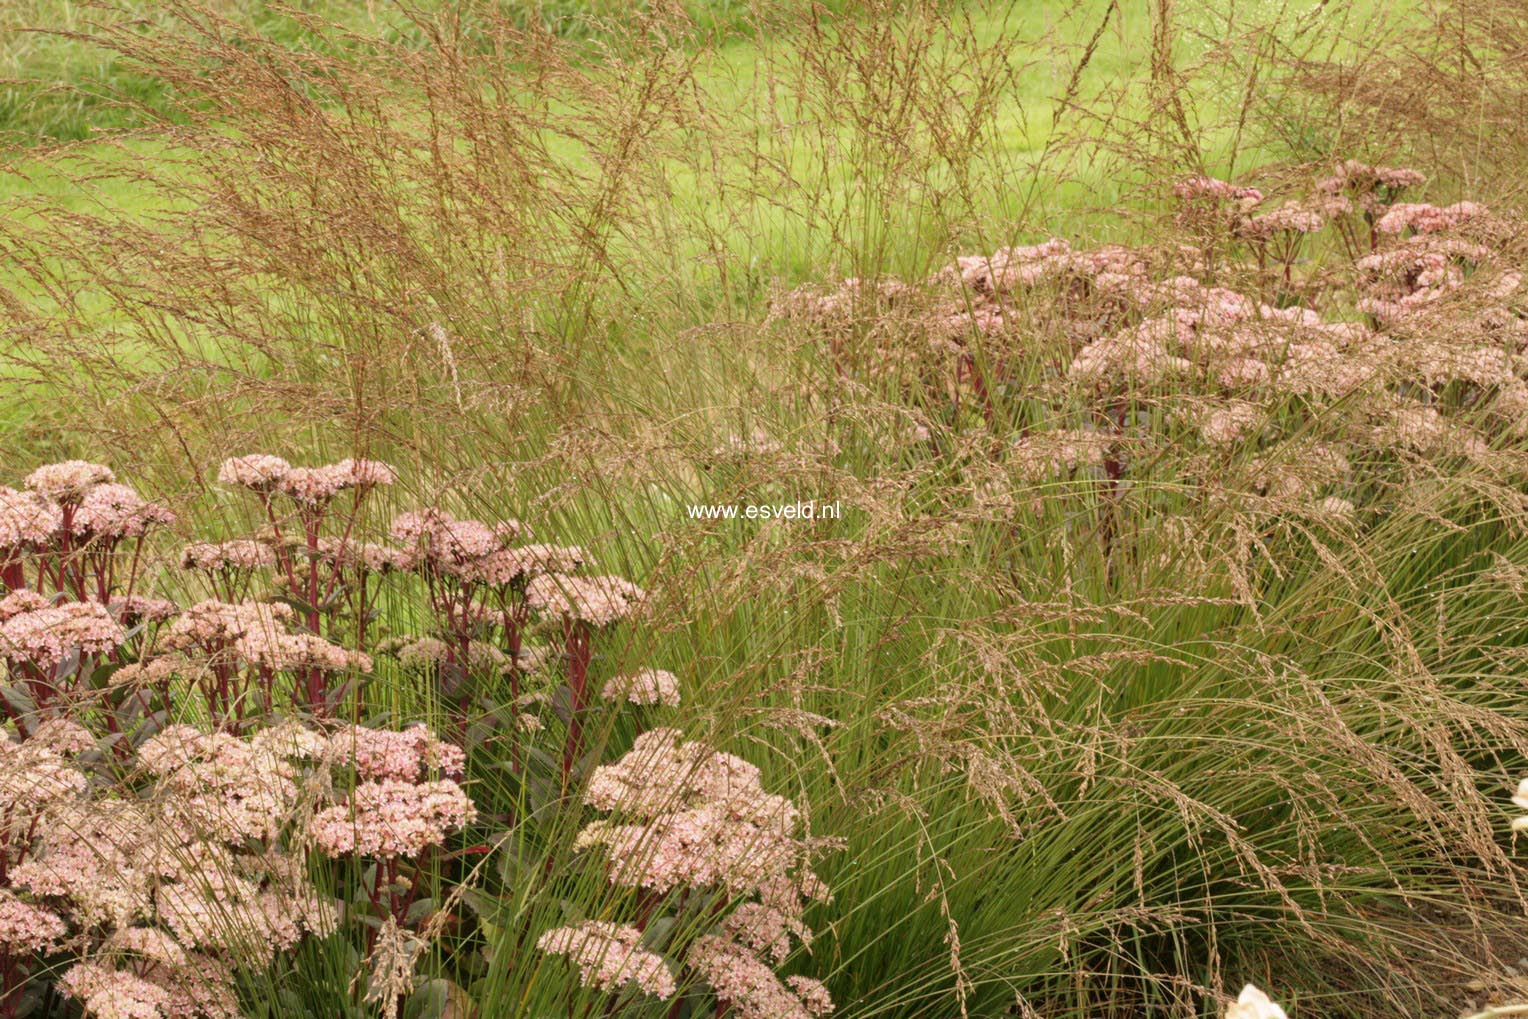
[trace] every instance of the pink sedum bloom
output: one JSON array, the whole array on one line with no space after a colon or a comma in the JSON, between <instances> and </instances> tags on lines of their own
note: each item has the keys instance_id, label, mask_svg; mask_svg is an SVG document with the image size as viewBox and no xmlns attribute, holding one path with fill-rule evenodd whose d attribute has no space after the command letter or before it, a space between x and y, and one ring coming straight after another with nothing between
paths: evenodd
<instances>
[{"instance_id":1,"label":"pink sedum bloom","mask_svg":"<svg viewBox=\"0 0 1528 1019\"><path fill-rule=\"evenodd\" d=\"M336 495L352 486L353 478L351 472L341 465L333 464L316 467L293 467L283 476L277 488L280 492L302 505L315 508L324 505Z\"/></svg>"},{"instance_id":2,"label":"pink sedum bloom","mask_svg":"<svg viewBox=\"0 0 1528 1019\"><path fill-rule=\"evenodd\" d=\"M486 556L502 548L502 540L491 527L477 520L459 520L438 509L427 508L420 511L405 513L394 519L389 535L392 541L402 546L408 568L432 567L437 568L447 567Z\"/></svg>"},{"instance_id":3,"label":"pink sedum bloom","mask_svg":"<svg viewBox=\"0 0 1528 1019\"><path fill-rule=\"evenodd\" d=\"M87 1014L95 1019L165 1019L169 1016L170 994L167 989L125 970L119 970L98 962L88 961L75 964L60 977L58 986L65 996L79 1000Z\"/></svg>"},{"instance_id":4,"label":"pink sedum bloom","mask_svg":"<svg viewBox=\"0 0 1528 1019\"><path fill-rule=\"evenodd\" d=\"M602 699L613 702L624 700L637 705L658 705L677 707L680 702L679 680L673 673L664 670L644 669L634 674L614 677L605 684L601 693Z\"/></svg>"},{"instance_id":5,"label":"pink sedum bloom","mask_svg":"<svg viewBox=\"0 0 1528 1019\"><path fill-rule=\"evenodd\" d=\"M688 964L709 983L718 997L727 1001L738 1019L816 1019L829 1013L833 1006L825 988L818 982L787 984L778 977L770 966L741 945L713 934L696 939L687 956Z\"/></svg>"},{"instance_id":6,"label":"pink sedum bloom","mask_svg":"<svg viewBox=\"0 0 1528 1019\"><path fill-rule=\"evenodd\" d=\"M67 602L62 604L15 615L0 624L0 656L14 662L27 662L45 669L59 665L71 654L102 655L119 646L126 638L126 631L103 605L92 602Z\"/></svg>"},{"instance_id":7,"label":"pink sedum bloom","mask_svg":"<svg viewBox=\"0 0 1528 1019\"><path fill-rule=\"evenodd\" d=\"M401 731L393 731L348 725L330 737L329 745L339 760L353 764L358 775L368 780L418 781L430 772L438 771L448 775L460 776L465 768L465 755L460 747L440 739L422 722Z\"/></svg>"},{"instance_id":8,"label":"pink sedum bloom","mask_svg":"<svg viewBox=\"0 0 1528 1019\"><path fill-rule=\"evenodd\" d=\"M661 999L672 998L677 989L673 974L661 956L641 946L641 930L632 926L596 921L588 921L576 926L555 928L544 933L537 941L537 948L546 953L565 956L578 967L582 985L616 993L629 984L634 984L643 991Z\"/></svg>"},{"instance_id":9,"label":"pink sedum bloom","mask_svg":"<svg viewBox=\"0 0 1528 1019\"><path fill-rule=\"evenodd\" d=\"M24 613L31 612L49 607L52 603L50 599L30 589L18 588L0 599L0 623Z\"/></svg>"},{"instance_id":10,"label":"pink sedum bloom","mask_svg":"<svg viewBox=\"0 0 1528 1019\"><path fill-rule=\"evenodd\" d=\"M50 951L67 935L67 926L61 918L50 910L24 901L8 890L0 890L0 947L13 956Z\"/></svg>"},{"instance_id":11,"label":"pink sedum bloom","mask_svg":"<svg viewBox=\"0 0 1528 1019\"><path fill-rule=\"evenodd\" d=\"M417 856L428 847L442 845L448 835L470 823L477 813L471 800L457 783L448 779L420 784L391 780L358 784L348 803L323 810L312 819L309 832L316 847L326 855L337 858L352 855L387 858Z\"/></svg>"},{"instance_id":12,"label":"pink sedum bloom","mask_svg":"<svg viewBox=\"0 0 1528 1019\"><path fill-rule=\"evenodd\" d=\"M271 492L277 488L292 468L288 462L280 457L264 454L250 454L225 460L219 469L218 476L219 482L226 485L244 487L257 492Z\"/></svg>"},{"instance_id":13,"label":"pink sedum bloom","mask_svg":"<svg viewBox=\"0 0 1528 1019\"><path fill-rule=\"evenodd\" d=\"M32 492L22 492L0 487L0 552L16 549L46 547L58 537L63 525L62 512L57 504Z\"/></svg>"},{"instance_id":14,"label":"pink sedum bloom","mask_svg":"<svg viewBox=\"0 0 1528 1019\"><path fill-rule=\"evenodd\" d=\"M159 504L145 501L129 486L112 483L97 485L85 494L71 520L71 531L79 536L110 539L141 538L151 527L171 525L176 519L173 513Z\"/></svg>"},{"instance_id":15,"label":"pink sedum bloom","mask_svg":"<svg viewBox=\"0 0 1528 1019\"><path fill-rule=\"evenodd\" d=\"M251 539L236 539L219 543L191 543L182 549L180 564L183 569L198 569L211 572L222 571L243 571L273 565L276 559L274 549L264 542Z\"/></svg>"},{"instance_id":16,"label":"pink sedum bloom","mask_svg":"<svg viewBox=\"0 0 1528 1019\"><path fill-rule=\"evenodd\" d=\"M608 626L632 614L646 597L646 591L630 581L616 576L579 577L560 574L546 574L531 581L526 590L527 604L544 615L576 620L595 626Z\"/></svg>"},{"instance_id":17,"label":"pink sedum bloom","mask_svg":"<svg viewBox=\"0 0 1528 1019\"><path fill-rule=\"evenodd\" d=\"M115 474L106 466L79 460L70 460L37 468L25 479L27 488L45 497L64 503L79 503L92 488L115 481Z\"/></svg>"}]
</instances>

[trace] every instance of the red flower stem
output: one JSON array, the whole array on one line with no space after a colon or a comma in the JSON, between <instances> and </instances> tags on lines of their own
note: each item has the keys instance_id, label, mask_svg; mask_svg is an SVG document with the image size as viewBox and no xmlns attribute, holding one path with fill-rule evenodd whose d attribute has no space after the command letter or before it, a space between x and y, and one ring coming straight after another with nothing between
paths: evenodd
<instances>
[{"instance_id":1,"label":"red flower stem","mask_svg":"<svg viewBox=\"0 0 1528 1019\"><path fill-rule=\"evenodd\" d=\"M588 623L569 617L565 617L565 648L568 658L568 674L571 697L568 737L565 744L562 771L563 787L567 787L574 760L582 749L582 722L588 699L588 672L592 657L592 634Z\"/></svg>"}]
</instances>

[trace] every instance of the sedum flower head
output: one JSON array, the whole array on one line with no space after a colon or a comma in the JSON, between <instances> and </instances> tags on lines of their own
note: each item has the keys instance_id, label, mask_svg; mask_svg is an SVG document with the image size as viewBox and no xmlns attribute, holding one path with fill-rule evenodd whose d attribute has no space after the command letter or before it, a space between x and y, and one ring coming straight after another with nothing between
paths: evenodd
<instances>
[{"instance_id":1,"label":"sedum flower head","mask_svg":"<svg viewBox=\"0 0 1528 1019\"><path fill-rule=\"evenodd\" d=\"M679 680L673 673L664 670L644 669L634 674L614 677L606 683L601 692L602 698L607 701L618 701L625 700L637 705L660 705L676 707L680 704Z\"/></svg>"},{"instance_id":2,"label":"sedum flower head","mask_svg":"<svg viewBox=\"0 0 1528 1019\"><path fill-rule=\"evenodd\" d=\"M39 739L35 733L34 738L21 742L0 739L0 811L8 820L7 825L27 828L41 812L68 804L79 798L87 788L86 776L47 738ZM0 826L0 832L11 835L13 828ZM39 733L47 737L47 732L40 728Z\"/></svg>"},{"instance_id":3,"label":"sedum flower head","mask_svg":"<svg viewBox=\"0 0 1528 1019\"><path fill-rule=\"evenodd\" d=\"M225 460L220 467L217 480L222 484L248 488L257 492L267 493L275 490L292 469L292 465L282 458L266 454L250 454Z\"/></svg>"},{"instance_id":4,"label":"sedum flower head","mask_svg":"<svg viewBox=\"0 0 1528 1019\"><path fill-rule=\"evenodd\" d=\"M394 519L388 536L401 547L409 568L448 568L489 555L502 547L502 540L493 528L477 520L457 519L439 509L427 508L422 510L402 514Z\"/></svg>"},{"instance_id":5,"label":"sedum flower head","mask_svg":"<svg viewBox=\"0 0 1528 1019\"><path fill-rule=\"evenodd\" d=\"M798 834L801 813L788 799L764 791L758 769L734 755L718 753L697 740L681 746L677 731L657 728L638 737L632 749L616 763L596 769L585 792L585 803L618 816L623 823L596 821L582 830L576 844L579 849L599 846L606 856L609 880L614 884L665 892L684 887L724 888L739 896L771 889L777 904L797 913L810 875L805 865L811 848Z\"/></svg>"},{"instance_id":6,"label":"sedum flower head","mask_svg":"<svg viewBox=\"0 0 1528 1019\"><path fill-rule=\"evenodd\" d=\"M464 650L459 644L447 642L435 637L407 637L393 639L380 645L378 649L393 656L406 668L428 671L452 663L478 670L500 671L509 665L509 657L496 646L487 642L472 639Z\"/></svg>"},{"instance_id":7,"label":"sedum flower head","mask_svg":"<svg viewBox=\"0 0 1528 1019\"><path fill-rule=\"evenodd\" d=\"M345 458L333 466L349 476L349 487L364 489L376 486L391 486L397 481L397 470L387 463L375 460L355 458Z\"/></svg>"},{"instance_id":8,"label":"sedum flower head","mask_svg":"<svg viewBox=\"0 0 1528 1019\"><path fill-rule=\"evenodd\" d=\"M62 511L56 503L33 492L20 492L0 486L0 552L26 548L42 548L53 542L63 528Z\"/></svg>"},{"instance_id":9,"label":"sedum flower head","mask_svg":"<svg viewBox=\"0 0 1528 1019\"><path fill-rule=\"evenodd\" d=\"M709 983L719 998L726 999L739 1019L816 1019L829 1013L833 1006L825 988L816 980L789 984L780 979L769 965L743 946L718 935L705 935L694 942L687 956L687 963Z\"/></svg>"},{"instance_id":10,"label":"sedum flower head","mask_svg":"<svg viewBox=\"0 0 1528 1019\"><path fill-rule=\"evenodd\" d=\"M534 578L526 589L526 600L531 607L544 615L580 621L595 626L610 625L630 615L646 597L646 591L630 581L616 576L579 577L562 574L548 574Z\"/></svg>"},{"instance_id":11,"label":"sedum flower head","mask_svg":"<svg viewBox=\"0 0 1528 1019\"><path fill-rule=\"evenodd\" d=\"M71 460L39 467L28 476L25 483L28 489L47 498L66 503L79 503L93 487L116 481L115 476L109 467L80 460Z\"/></svg>"},{"instance_id":12,"label":"sedum flower head","mask_svg":"<svg viewBox=\"0 0 1528 1019\"><path fill-rule=\"evenodd\" d=\"M348 803L328 808L313 816L309 832L315 846L326 855L337 858L352 855L387 858L414 857L430 846L443 844L447 835L472 822L476 812L471 800L455 781L445 780L422 783L389 780L362 782L355 787Z\"/></svg>"},{"instance_id":13,"label":"sedum flower head","mask_svg":"<svg viewBox=\"0 0 1528 1019\"><path fill-rule=\"evenodd\" d=\"M0 623L21 614L47 608L52 604L50 599L30 589L19 588L12 591L0 599Z\"/></svg>"},{"instance_id":14,"label":"sedum flower head","mask_svg":"<svg viewBox=\"0 0 1528 1019\"><path fill-rule=\"evenodd\" d=\"M1394 203L1377 222L1375 228L1378 232L1388 234L1400 234L1409 229L1421 234L1435 233L1454 229L1483 214L1486 209L1477 203L1469 201L1461 201L1445 207L1440 207L1427 203Z\"/></svg>"},{"instance_id":15,"label":"sedum flower head","mask_svg":"<svg viewBox=\"0 0 1528 1019\"><path fill-rule=\"evenodd\" d=\"M440 739L422 722L401 731L392 731L353 725L342 728L329 738L329 747L339 760L352 765L363 779L376 780L419 781L434 771L459 776L465 768L465 755L460 747Z\"/></svg>"},{"instance_id":16,"label":"sedum flower head","mask_svg":"<svg viewBox=\"0 0 1528 1019\"><path fill-rule=\"evenodd\" d=\"M373 573L383 573L408 567L409 559L402 551L383 544L330 537L321 537L318 543L315 558L333 568ZM303 554L312 554L304 547L299 547L298 551Z\"/></svg>"},{"instance_id":17,"label":"sedum flower head","mask_svg":"<svg viewBox=\"0 0 1528 1019\"><path fill-rule=\"evenodd\" d=\"M89 489L80 501L71 521L71 529L76 535L109 539L140 538L152 527L173 524L176 518L173 513L159 504L145 501L131 487L108 482Z\"/></svg>"},{"instance_id":18,"label":"sedum flower head","mask_svg":"<svg viewBox=\"0 0 1528 1019\"><path fill-rule=\"evenodd\" d=\"M447 570L462 580L496 587L546 574L572 572L591 563L593 559L581 547L537 544L496 549L484 555L452 562Z\"/></svg>"},{"instance_id":19,"label":"sedum flower head","mask_svg":"<svg viewBox=\"0 0 1528 1019\"><path fill-rule=\"evenodd\" d=\"M59 804L41 815L34 853L9 873L12 886L41 897L69 901L71 916L83 926L125 926L153 914L154 863L163 856L162 834L158 832L148 807L144 803L105 799L90 801L79 799Z\"/></svg>"},{"instance_id":20,"label":"sedum flower head","mask_svg":"<svg viewBox=\"0 0 1528 1019\"><path fill-rule=\"evenodd\" d=\"M397 475L394 468L379 461L347 458L336 463L314 467L289 467L275 485L280 492L302 505L311 508L321 507L341 492L352 489L364 491L376 486L394 484Z\"/></svg>"},{"instance_id":21,"label":"sedum flower head","mask_svg":"<svg viewBox=\"0 0 1528 1019\"><path fill-rule=\"evenodd\" d=\"M235 539L219 543L194 543L186 545L181 552L180 564L183 569L197 569L211 572L230 571L246 571L272 565L275 561L275 551L268 543L251 539Z\"/></svg>"},{"instance_id":22,"label":"sedum flower head","mask_svg":"<svg viewBox=\"0 0 1528 1019\"><path fill-rule=\"evenodd\" d=\"M1512 799L1513 804L1523 810L1528 811L1528 777L1520 782ZM1512 828L1513 832L1528 830L1528 816L1513 819Z\"/></svg>"},{"instance_id":23,"label":"sedum flower head","mask_svg":"<svg viewBox=\"0 0 1528 1019\"><path fill-rule=\"evenodd\" d=\"M117 969L99 962L85 961L74 965L63 974L58 985L64 995L79 1001L87 1014L95 1019L164 1019L169 1015L170 997L168 990L127 970Z\"/></svg>"},{"instance_id":24,"label":"sedum flower head","mask_svg":"<svg viewBox=\"0 0 1528 1019\"><path fill-rule=\"evenodd\" d=\"M94 749L98 746L96 738L88 729L76 722L63 718L55 718L45 721L34 729L29 740L60 754L70 755Z\"/></svg>"},{"instance_id":25,"label":"sedum flower head","mask_svg":"<svg viewBox=\"0 0 1528 1019\"><path fill-rule=\"evenodd\" d=\"M126 640L126 631L105 606L92 602L68 602L14 615L0 624L0 656L14 662L29 662L40 667L49 668L61 664L70 654L95 655L106 654Z\"/></svg>"},{"instance_id":26,"label":"sedum flower head","mask_svg":"<svg viewBox=\"0 0 1528 1019\"><path fill-rule=\"evenodd\" d=\"M188 608L169 624L160 643L168 651L198 650L213 655L232 655L241 660L270 670L316 669L333 672L353 670L369 673L373 665L371 658L363 653L348 651L315 634L288 632L287 625L295 613L287 604L250 601L234 603L206 600Z\"/></svg>"},{"instance_id":27,"label":"sedum flower head","mask_svg":"<svg viewBox=\"0 0 1528 1019\"><path fill-rule=\"evenodd\" d=\"M0 889L0 946L12 956L50 951L67 935L67 926L57 914L43 907L24 901L8 890Z\"/></svg>"},{"instance_id":28,"label":"sedum flower head","mask_svg":"<svg viewBox=\"0 0 1528 1019\"><path fill-rule=\"evenodd\" d=\"M581 985L617 993L629 983L663 1000L676 994L676 982L663 957L641 946L641 931L632 926L599 921L587 921L576 926L560 927L547 931L537 941L537 948L545 953L565 956L579 968Z\"/></svg>"},{"instance_id":29,"label":"sedum flower head","mask_svg":"<svg viewBox=\"0 0 1528 1019\"><path fill-rule=\"evenodd\" d=\"M1197 175L1180 180L1174 185L1173 190L1176 196L1187 201L1207 201L1214 202L1225 201L1244 202L1255 204L1263 199L1262 193L1256 188L1238 186L1206 175Z\"/></svg>"},{"instance_id":30,"label":"sedum flower head","mask_svg":"<svg viewBox=\"0 0 1528 1019\"><path fill-rule=\"evenodd\" d=\"M804 976L796 975L786 977L785 982L801 1000L803 1005L812 1016L819 1017L830 1014L835 1006L825 985L819 980Z\"/></svg>"},{"instance_id":31,"label":"sedum flower head","mask_svg":"<svg viewBox=\"0 0 1528 1019\"><path fill-rule=\"evenodd\" d=\"M234 977L228 966L213 957L186 951L177 963L110 946L102 956L77 963L65 972L58 985L65 995L79 1001L90 1019L237 1019L241 1014L233 987Z\"/></svg>"},{"instance_id":32,"label":"sedum flower head","mask_svg":"<svg viewBox=\"0 0 1528 1019\"><path fill-rule=\"evenodd\" d=\"M113 615L125 624L130 626L142 622L165 622L179 614L179 606L169 600L135 595L113 599L108 606Z\"/></svg>"},{"instance_id":33,"label":"sedum flower head","mask_svg":"<svg viewBox=\"0 0 1528 1019\"><path fill-rule=\"evenodd\" d=\"M244 740L223 732L203 733L188 725L172 725L145 742L138 753L141 765L158 779L158 790L169 795L167 808L180 816L190 829L230 842L275 838L297 801L301 790L290 757L303 756L307 748L297 742L283 743L267 739Z\"/></svg>"}]
</instances>

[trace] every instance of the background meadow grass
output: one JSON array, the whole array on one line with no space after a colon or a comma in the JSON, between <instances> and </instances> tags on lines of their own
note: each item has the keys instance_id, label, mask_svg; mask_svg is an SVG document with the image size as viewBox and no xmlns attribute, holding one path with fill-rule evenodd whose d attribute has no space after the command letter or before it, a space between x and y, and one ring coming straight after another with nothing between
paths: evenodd
<instances>
[{"instance_id":1,"label":"background meadow grass","mask_svg":"<svg viewBox=\"0 0 1528 1019\"><path fill-rule=\"evenodd\" d=\"M1508 790L1528 762L1521 622L1528 540L1519 493L1501 479L1447 476L1406 493L1351 533L1273 533L1246 578L1222 563L1192 575L1173 534L1143 528L1123 571L1099 553L1086 519L1103 497L1044 489L997 513L978 499L994 450L1032 414L1019 385L998 424L842 375L810 338L765 320L771 296L802 281L925 275L955 256L1058 234L1083 242L1150 240L1167 229L1166 185L1185 172L1289 174L1335 157L1420 161L1437 199L1465 193L1513 208L1524 148L1497 120L1516 103L1513 37L1473 5L1202 2L763 5L304 4L70 5L34 0L4 12L4 135L0 463L12 483L33 463L73 455L105 461L209 534L253 526L242 505L207 484L220 457L259 450L310 463L364 452L400 466L393 510L436 502L485 519L514 515L659 593L660 619L602 649L601 670L636 661L677 671L686 685L675 725L759 762L775 788L810 806L813 831L848 840L821 868L837 899L811 917L822 936L799 970L825 976L845 1016L1203 1016L1248 980L1276 989L1293 1016L1438 1016L1513 985L1502 964L1523 955L1521 874L1506 836ZM442 961L484 1016L588 1014L593 1002L531 945L539 930L616 904L594 867L565 851L576 824L544 843L507 845L493 861L495 902L472 953ZM341 1015L355 958L321 943L248 997L252 1015ZM843 521L692 521L687 505L840 500ZM1140 498L1186 514L1206 546L1233 524L1167 473L1139 480ZM1420 81L1475 113L1430 127L1382 85ZM473 762L479 802L502 805L521 795L491 762ZM430 712L427 694L387 675L376 693L403 715ZM781 445L732 457L716 448L758 428ZM936 432L937 456L896 438L918 423ZM1478 68L1440 56L1453 24ZM398 597L387 624L406 632L414 612ZM445 1015L437 985L410 1006Z\"/></svg>"}]
</instances>

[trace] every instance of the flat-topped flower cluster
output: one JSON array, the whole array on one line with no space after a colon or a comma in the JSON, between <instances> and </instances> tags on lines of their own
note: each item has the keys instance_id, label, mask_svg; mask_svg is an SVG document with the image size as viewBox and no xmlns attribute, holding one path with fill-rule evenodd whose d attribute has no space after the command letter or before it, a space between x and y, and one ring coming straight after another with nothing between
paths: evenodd
<instances>
[{"instance_id":1,"label":"flat-topped flower cluster","mask_svg":"<svg viewBox=\"0 0 1528 1019\"><path fill-rule=\"evenodd\" d=\"M760 769L741 758L683 738L677 730L658 727L639 736L631 750L613 764L596 769L586 787L583 801L612 817L587 824L575 845L580 850L599 850L608 882L642 892L673 909L674 927L699 933L667 944L668 958L644 943L644 932L657 929L658 909L650 908L636 925L594 921L549 931L537 942L543 951L570 957L586 985L614 991L628 983L660 998L673 997L678 986L706 986L722 1012L757 1019L813 1019L833 1011L832 999L822 982L801 975L780 978L774 970L790 958L796 943L809 948L814 934L804 919L809 902L831 902L831 895L809 864L828 845L807 836L799 809L788 799L765 790ZM696 923L696 911L710 922Z\"/></svg>"}]
</instances>

